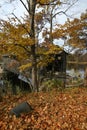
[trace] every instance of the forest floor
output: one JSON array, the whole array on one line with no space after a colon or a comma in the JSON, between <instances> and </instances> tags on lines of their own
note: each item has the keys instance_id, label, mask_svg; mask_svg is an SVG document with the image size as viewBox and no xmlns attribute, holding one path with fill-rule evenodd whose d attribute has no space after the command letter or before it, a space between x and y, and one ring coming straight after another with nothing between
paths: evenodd
<instances>
[{"instance_id":1,"label":"forest floor","mask_svg":"<svg viewBox=\"0 0 87 130\"><path fill-rule=\"evenodd\" d=\"M4 97L2 102L0 102L0 130L87 130L87 88L84 88L78 87L76 88L69 88L63 91L51 90L53 91L48 92L30 93L18 95L14 96L10 95ZM14 115L13 116L9 115L10 110L14 107L18 105L18 104L23 102L26 101L33 107L33 109L30 113L22 114L21 115L19 118Z\"/></svg>"}]
</instances>

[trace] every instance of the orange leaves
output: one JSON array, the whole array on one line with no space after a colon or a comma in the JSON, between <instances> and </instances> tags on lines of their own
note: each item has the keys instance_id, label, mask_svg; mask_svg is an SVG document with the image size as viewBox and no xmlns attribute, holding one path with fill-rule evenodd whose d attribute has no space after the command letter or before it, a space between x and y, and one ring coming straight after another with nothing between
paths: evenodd
<instances>
[{"instance_id":1,"label":"orange leaves","mask_svg":"<svg viewBox=\"0 0 87 130\"><path fill-rule=\"evenodd\" d=\"M54 90L48 93L43 93L43 92L27 94L20 97L21 96L16 96L9 98L8 98L1 103L0 104L0 130L18 130L25 130L29 129L40 130L38 129L45 130L43 129L50 130L86 130L87 128L87 106L86 102L87 98L87 87L86 89L84 88L82 89L78 88L76 89L68 90L64 92L58 92ZM30 102L31 102L31 107L32 105L34 109L31 113L27 114L22 114L20 118L16 118L15 116L11 116L11 118L8 114L10 109L15 105L12 105L16 102L20 102L20 99L22 103L22 101L26 100Z\"/></svg>"}]
</instances>

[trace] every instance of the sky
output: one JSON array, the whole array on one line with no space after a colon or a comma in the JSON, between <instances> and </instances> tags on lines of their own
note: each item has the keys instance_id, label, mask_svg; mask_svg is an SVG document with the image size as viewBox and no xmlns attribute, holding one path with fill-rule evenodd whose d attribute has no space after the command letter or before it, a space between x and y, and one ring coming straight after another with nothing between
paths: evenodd
<instances>
[{"instance_id":1,"label":"sky","mask_svg":"<svg viewBox=\"0 0 87 130\"><path fill-rule=\"evenodd\" d=\"M15 1L11 3L13 4L8 4L10 3L5 1L12 1L10 0L0 0L0 19L5 19L10 16L11 16L11 13L14 12L18 17L23 16L23 15L25 12L25 10L23 6L20 2L20 0L13 0ZM78 0L78 1L67 13L70 15L72 15L72 17L79 17L81 13L85 11L87 8L87 0ZM67 18L65 15L59 15L58 22L63 24ZM25 1L27 0L22 0Z\"/></svg>"},{"instance_id":2,"label":"sky","mask_svg":"<svg viewBox=\"0 0 87 130\"><path fill-rule=\"evenodd\" d=\"M22 15L26 12L22 4L21 4L19 0L13 0L15 1L10 4L11 3L5 1L12 1L10 0L0 0L0 19L7 19L7 17L11 17L13 12L14 12L14 13L17 17L24 16ZM27 0L22 0L25 1Z\"/></svg>"},{"instance_id":3,"label":"sky","mask_svg":"<svg viewBox=\"0 0 87 130\"><path fill-rule=\"evenodd\" d=\"M85 11L87 8L87 0L78 0L78 2L70 9L69 10L67 13L70 17L71 15L70 19L72 20L74 18L79 18L81 14L81 13L85 12ZM59 23L60 23L64 24L65 22L66 19L67 21L67 17L65 15L61 15L60 17L59 15Z\"/></svg>"}]
</instances>

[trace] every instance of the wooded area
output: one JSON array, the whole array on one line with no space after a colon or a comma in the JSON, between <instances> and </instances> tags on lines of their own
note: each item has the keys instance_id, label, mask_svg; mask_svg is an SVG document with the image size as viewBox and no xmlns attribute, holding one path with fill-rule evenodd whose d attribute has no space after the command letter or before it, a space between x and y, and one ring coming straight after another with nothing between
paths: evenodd
<instances>
[{"instance_id":1,"label":"wooded area","mask_svg":"<svg viewBox=\"0 0 87 130\"><path fill-rule=\"evenodd\" d=\"M26 12L23 17L19 18L13 11L10 16L5 20L0 18L0 130L62 130L87 130L87 101L86 103L87 95L87 34L87 10L81 14L80 18L75 18L74 17L72 21L69 14L68 16L68 11L80 0L24 0L19 0ZM67 21L63 24L58 24L58 16L62 14L67 17ZM63 45L61 46L55 43L56 39L58 41L59 39L63 40ZM18 0L8 0L7 3L11 5Z\"/></svg>"}]
</instances>

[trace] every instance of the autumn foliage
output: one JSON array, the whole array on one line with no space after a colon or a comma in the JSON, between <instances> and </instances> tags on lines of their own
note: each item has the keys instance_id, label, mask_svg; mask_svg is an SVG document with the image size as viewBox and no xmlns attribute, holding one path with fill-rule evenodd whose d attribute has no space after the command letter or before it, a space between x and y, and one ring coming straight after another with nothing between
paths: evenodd
<instances>
[{"instance_id":1,"label":"autumn foliage","mask_svg":"<svg viewBox=\"0 0 87 130\"><path fill-rule=\"evenodd\" d=\"M8 96L4 97L3 102L0 102L0 130L87 130L87 88L75 88L71 89L67 88L69 89L61 92L60 92L53 90L50 92L43 93L43 92L27 94L19 96ZM24 101L26 101L31 104L31 106L35 109L30 113L26 114L22 114L21 117L17 118L16 118L15 114L14 116L9 115L9 111L15 106Z\"/></svg>"}]
</instances>

